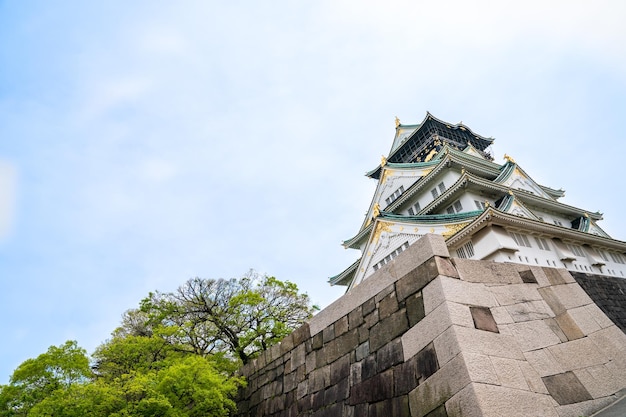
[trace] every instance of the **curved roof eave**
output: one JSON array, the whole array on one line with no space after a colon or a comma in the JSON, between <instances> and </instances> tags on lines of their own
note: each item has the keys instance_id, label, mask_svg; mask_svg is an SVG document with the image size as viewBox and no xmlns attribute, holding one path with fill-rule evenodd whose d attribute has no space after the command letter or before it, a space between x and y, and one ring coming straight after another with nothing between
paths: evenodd
<instances>
[{"instance_id":1,"label":"curved roof eave","mask_svg":"<svg viewBox=\"0 0 626 417\"><path fill-rule=\"evenodd\" d=\"M349 285L354 278L358 266L363 258L359 258L352 264L342 272L334 276L329 278L328 281L331 286L338 285Z\"/></svg>"},{"instance_id":2,"label":"curved roof eave","mask_svg":"<svg viewBox=\"0 0 626 417\"><path fill-rule=\"evenodd\" d=\"M531 231L551 235L556 237L580 241L587 243L591 243L622 252L626 251L626 242L619 241L614 239L578 231L579 230L565 228L540 221L521 217L514 215L502 212L489 206L481 215L476 218L468 225L455 234L446 239L446 243L449 247L454 246L469 236L474 234L479 230L489 225L494 224L517 227L526 231Z\"/></svg>"}]
</instances>

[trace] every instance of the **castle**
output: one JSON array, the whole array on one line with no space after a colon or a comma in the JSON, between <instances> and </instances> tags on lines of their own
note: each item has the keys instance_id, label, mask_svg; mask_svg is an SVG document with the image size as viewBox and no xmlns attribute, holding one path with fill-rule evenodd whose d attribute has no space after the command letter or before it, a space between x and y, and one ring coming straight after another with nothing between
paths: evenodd
<instances>
[{"instance_id":1,"label":"castle","mask_svg":"<svg viewBox=\"0 0 626 417\"><path fill-rule=\"evenodd\" d=\"M495 163L489 149L494 140L476 134L462 124L451 125L428 114L419 125L403 125L396 119L396 132L389 155L367 175L379 182L358 234L344 242L345 247L360 249L362 257L329 281L333 285L347 285L346 293L280 342L240 369L248 382L238 398L238 416L391 417L573 417L588 416L608 406L611 417L626 400L626 314L625 243L611 238L598 224L602 215L559 202L564 192L537 183L509 156L503 164Z\"/></svg>"}]
</instances>

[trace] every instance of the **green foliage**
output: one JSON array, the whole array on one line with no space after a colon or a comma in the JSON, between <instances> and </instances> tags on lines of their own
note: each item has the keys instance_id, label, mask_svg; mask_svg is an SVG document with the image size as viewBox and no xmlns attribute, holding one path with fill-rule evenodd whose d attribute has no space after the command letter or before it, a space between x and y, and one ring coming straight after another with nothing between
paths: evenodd
<instances>
[{"instance_id":1,"label":"green foliage","mask_svg":"<svg viewBox=\"0 0 626 417\"><path fill-rule=\"evenodd\" d=\"M8 385L0 386L0 417L77 417L81 416L104 417L173 417L228 416L235 409L234 396L245 381L233 375L239 365L281 339L311 316L315 308L310 306L307 294L299 294L295 284L251 273L240 279L222 280L191 279L173 293L152 293L140 303L140 308L126 312L118 329L114 331L112 337L95 350L91 366L85 351L73 340L59 346L51 346L46 353L25 361L13 372Z\"/></svg>"}]
</instances>

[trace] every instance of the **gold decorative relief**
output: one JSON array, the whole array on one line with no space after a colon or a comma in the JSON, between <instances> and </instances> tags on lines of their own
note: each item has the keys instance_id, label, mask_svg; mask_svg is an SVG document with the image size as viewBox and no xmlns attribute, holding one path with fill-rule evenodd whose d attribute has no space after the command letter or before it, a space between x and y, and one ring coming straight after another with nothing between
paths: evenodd
<instances>
[{"instance_id":1,"label":"gold decorative relief","mask_svg":"<svg viewBox=\"0 0 626 417\"><path fill-rule=\"evenodd\" d=\"M378 217L380 214L380 207L378 203L375 203L374 208L373 206L373 210L372 217L374 218Z\"/></svg>"},{"instance_id":2,"label":"gold decorative relief","mask_svg":"<svg viewBox=\"0 0 626 417\"><path fill-rule=\"evenodd\" d=\"M376 244L380 238L380 235L384 232L391 232L391 229L392 223L381 221L379 221L376 226L372 240L372 244Z\"/></svg>"},{"instance_id":3,"label":"gold decorative relief","mask_svg":"<svg viewBox=\"0 0 626 417\"><path fill-rule=\"evenodd\" d=\"M442 233L443 238L447 238L457 233L469 224L469 222L465 222L467 223L462 223L449 225L445 225L446 231Z\"/></svg>"},{"instance_id":4,"label":"gold decorative relief","mask_svg":"<svg viewBox=\"0 0 626 417\"><path fill-rule=\"evenodd\" d=\"M515 163L515 160L510 156L506 154L504 154L504 159L512 163Z\"/></svg>"},{"instance_id":5,"label":"gold decorative relief","mask_svg":"<svg viewBox=\"0 0 626 417\"><path fill-rule=\"evenodd\" d=\"M384 155L382 156L381 157L381 167L384 167L387 163L387 159Z\"/></svg>"},{"instance_id":6,"label":"gold decorative relief","mask_svg":"<svg viewBox=\"0 0 626 417\"><path fill-rule=\"evenodd\" d=\"M395 124L396 128L401 124L400 120L396 115L395 120Z\"/></svg>"},{"instance_id":7,"label":"gold decorative relief","mask_svg":"<svg viewBox=\"0 0 626 417\"><path fill-rule=\"evenodd\" d=\"M388 177L392 176L396 173L392 170L384 167L383 172L381 179L381 184L383 184L387 181Z\"/></svg>"}]
</instances>

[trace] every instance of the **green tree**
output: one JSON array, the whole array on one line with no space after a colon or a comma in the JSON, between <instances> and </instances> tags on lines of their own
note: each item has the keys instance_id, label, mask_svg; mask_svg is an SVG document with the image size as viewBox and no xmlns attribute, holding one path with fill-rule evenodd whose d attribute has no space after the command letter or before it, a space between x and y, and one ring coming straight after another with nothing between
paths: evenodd
<instances>
[{"instance_id":1,"label":"green tree","mask_svg":"<svg viewBox=\"0 0 626 417\"><path fill-rule=\"evenodd\" d=\"M317 308L311 305L308 295L299 293L296 284L252 272L239 279L218 280L195 278L189 280L174 292L166 293L152 293L142 301L139 310L127 311L120 333L129 335L148 334L158 334L178 349L201 355L225 353L246 363L261 351L276 343L309 319Z\"/></svg>"},{"instance_id":2,"label":"green tree","mask_svg":"<svg viewBox=\"0 0 626 417\"><path fill-rule=\"evenodd\" d=\"M34 359L29 359L22 363L13 373L10 379L9 385L2 386L0 390L0 416L26 416L31 408L53 394L56 390L64 390L75 384L87 383L93 375L89 365L89 360L84 349L80 348L75 341L68 341L64 344L59 346L51 346L46 353L40 355Z\"/></svg>"}]
</instances>

